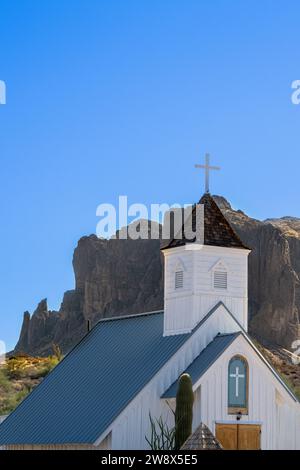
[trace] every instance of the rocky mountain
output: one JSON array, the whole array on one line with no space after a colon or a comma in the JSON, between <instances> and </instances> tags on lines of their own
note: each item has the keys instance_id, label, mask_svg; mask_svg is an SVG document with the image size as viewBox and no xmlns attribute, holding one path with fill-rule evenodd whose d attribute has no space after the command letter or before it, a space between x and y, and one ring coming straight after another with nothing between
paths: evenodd
<instances>
[{"instance_id":1,"label":"rocky mountain","mask_svg":"<svg viewBox=\"0 0 300 470\"><path fill-rule=\"evenodd\" d=\"M300 312L300 219L289 217L285 217L281 219L268 219L262 222L249 217L241 211L234 211L226 200L220 197L216 197L216 201L226 217L247 246L251 247L252 251L249 257L249 306L250 332L263 342L282 345L290 349L292 342L300 336L299 320Z\"/></svg>"},{"instance_id":2,"label":"rocky mountain","mask_svg":"<svg viewBox=\"0 0 300 470\"><path fill-rule=\"evenodd\" d=\"M32 316L28 312L24 313L23 323L19 340L15 348L15 352L24 352L30 354L46 355L51 353L53 344L59 345L62 351L66 352L83 337L87 330L87 321L90 320L92 326L100 319L115 316L133 314L161 309L163 304L163 291L162 268L159 237L155 240L140 239L136 240L110 239L112 240L99 239L94 235L80 238L73 256L73 265L75 276L75 290L66 291L59 311L48 311L47 300L43 299L38 305ZM143 226L148 225L149 221L144 221Z\"/></svg>"},{"instance_id":3,"label":"rocky mountain","mask_svg":"<svg viewBox=\"0 0 300 470\"><path fill-rule=\"evenodd\" d=\"M88 320L94 325L99 319L114 316L125 315L161 309L163 305L163 269L160 251L160 240L146 240L98 239L94 234L80 239L74 252L73 261L76 282L74 290L66 292L59 311L49 311L46 299L42 300L33 314L25 313L20 337L15 350L33 354L45 355L51 352L53 343L59 345L65 353L85 334ZM250 333L266 344L278 344L290 349L292 342L300 336L299 320L300 306L300 219L289 217L259 221L249 217L240 210L234 210L225 198L214 196L217 203L229 221L246 245L253 249L249 257L249 303ZM141 221L144 229L149 230L149 221Z\"/></svg>"}]
</instances>

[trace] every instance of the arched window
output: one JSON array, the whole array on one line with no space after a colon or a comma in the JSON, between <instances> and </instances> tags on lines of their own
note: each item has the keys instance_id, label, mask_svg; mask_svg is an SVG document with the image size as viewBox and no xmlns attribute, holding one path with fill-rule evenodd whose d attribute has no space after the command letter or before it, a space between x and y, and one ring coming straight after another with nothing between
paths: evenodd
<instances>
[{"instance_id":1,"label":"arched window","mask_svg":"<svg viewBox=\"0 0 300 470\"><path fill-rule=\"evenodd\" d=\"M243 414L248 414L248 366L247 362L243 357L239 356L235 356L229 361L228 372L228 410L229 414L235 414L239 412Z\"/></svg>"}]
</instances>

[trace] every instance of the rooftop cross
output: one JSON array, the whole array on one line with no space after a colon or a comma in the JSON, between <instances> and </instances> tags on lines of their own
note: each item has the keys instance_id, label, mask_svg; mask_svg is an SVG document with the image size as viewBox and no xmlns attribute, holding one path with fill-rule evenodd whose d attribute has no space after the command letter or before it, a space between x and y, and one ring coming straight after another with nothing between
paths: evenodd
<instances>
[{"instance_id":1,"label":"rooftop cross","mask_svg":"<svg viewBox=\"0 0 300 470\"><path fill-rule=\"evenodd\" d=\"M206 159L205 165L203 165L195 164L195 168L198 168L205 169L205 190L208 194L209 192L209 171L212 170L220 170L220 167L214 166L210 166L210 155L207 153L205 156L205 161Z\"/></svg>"}]
</instances>

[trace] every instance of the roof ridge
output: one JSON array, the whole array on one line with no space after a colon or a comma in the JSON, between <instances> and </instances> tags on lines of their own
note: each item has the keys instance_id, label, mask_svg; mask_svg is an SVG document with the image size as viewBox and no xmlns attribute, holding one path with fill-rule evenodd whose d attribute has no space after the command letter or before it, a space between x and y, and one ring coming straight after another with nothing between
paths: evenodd
<instances>
[{"instance_id":1,"label":"roof ridge","mask_svg":"<svg viewBox=\"0 0 300 470\"><path fill-rule=\"evenodd\" d=\"M190 363L185 369L184 373L187 373L191 375L193 383L193 387L198 380L205 374L216 361L232 343L236 340L241 331L236 336L236 332L232 334L224 335L224 337L228 337L226 343L218 341L222 336L216 335L200 352ZM174 390L179 382L177 378L165 391L161 396L161 398L171 398L170 393L175 394ZM195 381L195 376L193 370L200 363L198 362L203 360L208 353L209 350L209 355L205 362L200 374ZM211 356L211 349L218 347L213 358Z\"/></svg>"},{"instance_id":2,"label":"roof ridge","mask_svg":"<svg viewBox=\"0 0 300 470\"><path fill-rule=\"evenodd\" d=\"M254 343L250 335L233 315L229 309L224 303L223 301L219 301L206 315L196 326L192 331L192 334L199 327L203 325L209 316L210 316L222 305L228 313L240 328L240 330L235 332L218 334L215 338L224 336L229 335L235 335L237 336L242 335L253 349L254 349L261 359L265 362L267 366L271 371L277 378L287 391L293 398L296 402L300 403L297 397L287 384L285 383L276 369L269 361L259 350Z\"/></svg>"},{"instance_id":3,"label":"roof ridge","mask_svg":"<svg viewBox=\"0 0 300 470\"><path fill-rule=\"evenodd\" d=\"M219 211L225 220L225 221L235 236L241 244L244 249L248 249L251 250L242 240L241 238L226 216L222 211L221 209L214 198L214 196L209 193L208 194L212 201ZM201 199L205 196L204 194Z\"/></svg>"},{"instance_id":4,"label":"roof ridge","mask_svg":"<svg viewBox=\"0 0 300 470\"><path fill-rule=\"evenodd\" d=\"M260 351L254 343L251 337L245 330L244 330L240 332L245 339L248 343L262 360L277 379L286 390L293 399L298 403L300 403L299 399L298 398L290 387L283 379L280 374L273 365Z\"/></svg>"},{"instance_id":5,"label":"roof ridge","mask_svg":"<svg viewBox=\"0 0 300 470\"><path fill-rule=\"evenodd\" d=\"M99 325L97 324L107 322L114 321L128 319L140 317L145 316L155 315L156 314L162 313L165 311L162 309L160 310L158 310L140 313L134 314L130 314L122 315L106 318L102 318L99 320L97 322L94 326Z\"/></svg>"}]
</instances>

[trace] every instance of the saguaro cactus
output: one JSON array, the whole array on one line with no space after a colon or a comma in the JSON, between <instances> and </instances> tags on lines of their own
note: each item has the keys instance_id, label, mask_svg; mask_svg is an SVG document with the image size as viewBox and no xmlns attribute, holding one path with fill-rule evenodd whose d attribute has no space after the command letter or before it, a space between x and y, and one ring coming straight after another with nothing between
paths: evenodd
<instances>
[{"instance_id":1,"label":"saguaro cactus","mask_svg":"<svg viewBox=\"0 0 300 470\"><path fill-rule=\"evenodd\" d=\"M175 423L175 448L180 449L183 444L186 440L192 433L193 409L194 395L192 387L192 382L191 378L189 374L182 374L179 379L178 388L176 398Z\"/></svg>"}]
</instances>

